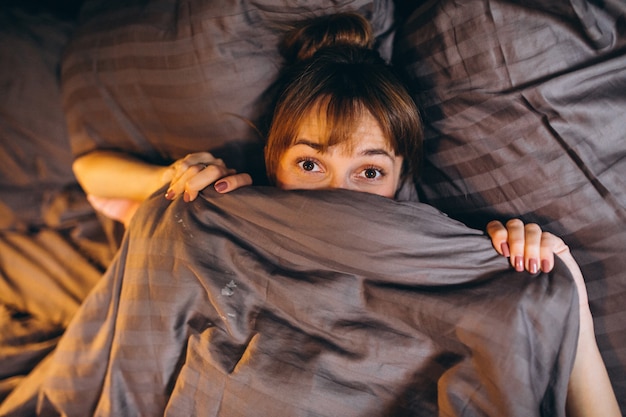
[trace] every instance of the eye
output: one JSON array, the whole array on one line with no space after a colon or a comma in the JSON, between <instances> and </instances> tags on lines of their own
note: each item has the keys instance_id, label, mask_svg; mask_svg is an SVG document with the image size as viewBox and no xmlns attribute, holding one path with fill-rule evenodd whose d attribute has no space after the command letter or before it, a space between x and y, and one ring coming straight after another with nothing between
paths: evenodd
<instances>
[{"instance_id":1,"label":"eye","mask_svg":"<svg viewBox=\"0 0 626 417\"><path fill-rule=\"evenodd\" d=\"M321 171L321 169L317 163L312 159L308 158L304 158L298 161L297 160L297 164L303 171L312 172L317 172Z\"/></svg>"},{"instance_id":2,"label":"eye","mask_svg":"<svg viewBox=\"0 0 626 417\"><path fill-rule=\"evenodd\" d=\"M386 175L384 171L382 169L374 167L367 167L361 171L360 176L368 180L373 180L380 179Z\"/></svg>"},{"instance_id":3,"label":"eye","mask_svg":"<svg viewBox=\"0 0 626 417\"><path fill-rule=\"evenodd\" d=\"M364 170L364 176L369 179L373 179L376 178L379 174L379 172L375 169L371 168L367 168L369 169Z\"/></svg>"}]
</instances>

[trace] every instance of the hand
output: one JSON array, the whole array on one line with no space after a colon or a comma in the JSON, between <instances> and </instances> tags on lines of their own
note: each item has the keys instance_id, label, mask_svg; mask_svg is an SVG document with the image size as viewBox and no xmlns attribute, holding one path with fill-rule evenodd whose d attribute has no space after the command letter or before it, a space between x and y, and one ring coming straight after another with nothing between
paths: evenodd
<instances>
[{"instance_id":1,"label":"hand","mask_svg":"<svg viewBox=\"0 0 626 417\"><path fill-rule=\"evenodd\" d=\"M221 159L216 158L211 154L207 152L200 152L190 154L171 165L167 175L169 176L170 186L165 195L166 199L173 200L182 194L185 202L193 201L201 190L215 182L214 188L221 193L225 193L247 185L251 185L252 180L249 174L237 174L235 170L229 169Z\"/></svg>"},{"instance_id":2,"label":"hand","mask_svg":"<svg viewBox=\"0 0 626 417\"><path fill-rule=\"evenodd\" d=\"M87 195L87 199L94 209L107 217L122 223L127 227L138 208L141 202L135 200L120 198L108 198L93 196L95 195Z\"/></svg>"},{"instance_id":3,"label":"hand","mask_svg":"<svg viewBox=\"0 0 626 417\"><path fill-rule=\"evenodd\" d=\"M524 225L519 219L512 219L504 226L498 221L492 221L487 226L487 230L497 251L502 255L510 256L512 265L519 271L525 268L531 272L536 269L537 259L540 259L541 269L546 273L554 267L554 254L560 258L571 273L577 288L579 305L579 328L576 355L569 380L566 407L566 415L573 417L607 416L616 417L621 416L619 406L595 338L594 325L588 302L588 296L584 279L580 269L563 240L548 232L542 232L539 226L535 224Z\"/></svg>"},{"instance_id":4,"label":"hand","mask_svg":"<svg viewBox=\"0 0 626 417\"><path fill-rule=\"evenodd\" d=\"M548 232L543 232L537 224L531 223L525 225L520 219L511 219L506 223L506 227L500 222L496 220L490 222L487 226L487 232L492 239L492 243L497 252L504 256L509 257L511 265L519 272L526 270L533 274L538 273L540 269L544 272L548 272L554 267L554 255L569 254L569 249L561 239Z\"/></svg>"}]
</instances>

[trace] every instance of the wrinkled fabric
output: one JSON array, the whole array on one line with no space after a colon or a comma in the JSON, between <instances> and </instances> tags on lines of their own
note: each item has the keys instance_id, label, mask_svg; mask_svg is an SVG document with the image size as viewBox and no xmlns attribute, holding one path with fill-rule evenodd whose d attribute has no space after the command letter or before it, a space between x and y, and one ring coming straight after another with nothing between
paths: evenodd
<instances>
[{"instance_id":1,"label":"wrinkled fabric","mask_svg":"<svg viewBox=\"0 0 626 417\"><path fill-rule=\"evenodd\" d=\"M104 377L115 395L104 394L98 409L106 415L109 398L125 410L136 410L137 384L132 384L130 406L123 405L119 360L108 372L72 382L59 377L58 361L49 356L66 326L116 248L104 234L71 175L68 130L75 155L97 148L125 150L155 162L167 161L195 150L217 150L222 157L245 168L256 167L250 155L260 149L256 134L247 122L260 122L269 100L265 92L280 68L276 47L280 23L300 15L352 8L364 13L374 24L378 40L387 46L395 27L394 63L410 74L427 130L421 198L456 218L480 228L491 218L521 217L561 236L568 243L586 278L598 343L623 411L626 404L626 311L623 303L626 285L626 216L624 210L624 79L624 2L612 0L598 5L582 0L538 2L482 0L411 2L393 14L390 1L331 2L324 11L311 2L290 1L287 14L284 2L172 2L125 2L128 9L116 12L113 2L87 1L80 21L90 23L73 33L74 25L39 16L3 15L0 44L2 86L0 123L2 146L0 217L0 398L17 389L0 408L0 415L32 415L44 379L47 387L41 402L43 410L65 409L77 386L89 399L77 401L77 415L83 415L86 400L93 409ZM198 407L187 401L196 375L170 363L167 385L155 407L167 407L168 413ZM81 332L97 332L103 339L97 347L84 335L75 339L83 360L88 351L105 364L111 349L104 331L96 327L113 319L98 317L92 330L81 311ZM58 107L58 59L70 32L72 40L63 63L63 114ZM433 390L425 389L420 405L433 411ZM108 294L102 301L114 313L121 308ZM399 399L389 409L401 415L408 407ZM87 308L98 316L104 308L92 300ZM457 352L441 360L447 365L457 360ZM180 357L181 347L175 343L171 355ZM447 402L460 407L462 401L449 396ZM386 230L376 229L377 235L395 237ZM202 378L201 390L213 392ZM186 395L172 395L174 385ZM63 342L65 352L73 350L69 342ZM205 363L204 356L189 363ZM68 116L69 128L60 118ZM110 272L105 285L112 286ZM446 262L455 258L452 249Z\"/></svg>"},{"instance_id":2,"label":"wrinkled fabric","mask_svg":"<svg viewBox=\"0 0 626 417\"><path fill-rule=\"evenodd\" d=\"M59 69L61 53L76 23L49 12L35 12L14 3L0 6L0 403L17 387L27 383L27 376L54 348L61 334L84 298L99 279L112 258L118 242L107 232L87 201L71 171L72 156L61 104Z\"/></svg>"},{"instance_id":3,"label":"wrinkled fabric","mask_svg":"<svg viewBox=\"0 0 626 417\"><path fill-rule=\"evenodd\" d=\"M533 222L562 238L569 246L585 277L598 344L622 411L626 415L626 258L626 131L624 121L626 110L626 2L571 0L546 1L484 0L428 1L421 7L406 13L407 19L399 25L394 52L394 63L410 78L412 92L421 106L425 129L423 176L419 185L421 199L468 225L482 229L489 220L519 217L526 223Z\"/></svg>"},{"instance_id":4,"label":"wrinkled fabric","mask_svg":"<svg viewBox=\"0 0 626 417\"><path fill-rule=\"evenodd\" d=\"M167 201L160 193L143 205L131 224L116 260L82 307L61 340L42 379L38 405L41 415L96 416L245 416L371 416L375 415L458 416L563 416L567 382L575 351L578 323L577 295L571 276L559 263L553 273L535 276L514 272L481 232L469 228L420 203L401 203L374 195L344 191L284 192L273 188L253 187L222 195L209 191L191 204Z\"/></svg>"}]
</instances>

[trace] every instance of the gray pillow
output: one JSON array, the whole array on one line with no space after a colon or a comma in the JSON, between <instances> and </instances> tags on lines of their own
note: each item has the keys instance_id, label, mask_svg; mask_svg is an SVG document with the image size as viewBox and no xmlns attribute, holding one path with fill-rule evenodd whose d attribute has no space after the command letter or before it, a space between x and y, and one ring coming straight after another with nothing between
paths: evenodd
<instances>
[{"instance_id":1,"label":"gray pillow","mask_svg":"<svg viewBox=\"0 0 626 417\"><path fill-rule=\"evenodd\" d=\"M268 90L277 77L282 63L277 46L286 23L316 15L350 10L362 13L371 21L376 34L384 41L391 28L393 9L390 0L290 1L167 1L131 2L88 1L84 6L80 25L67 51L63 64L63 97L74 154L80 155L95 149L114 149L134 154L155 163L168 163L189 153L208 150L224 158L229 165L237 169L253 170L260 177L265 177L261 159L263 140L254 128L261 128L271 108L272 97Z\"/></svg>"}]
</instances>

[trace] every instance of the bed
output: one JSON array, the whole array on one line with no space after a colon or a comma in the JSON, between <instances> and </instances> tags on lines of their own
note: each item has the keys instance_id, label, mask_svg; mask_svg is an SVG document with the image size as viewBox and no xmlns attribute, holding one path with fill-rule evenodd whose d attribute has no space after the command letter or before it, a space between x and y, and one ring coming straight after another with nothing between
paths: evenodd
<instances>
[{"instance_id":1,"label":"bed","mask_svg":"<svg viewBox=\"0 0 626 417\"><path fill-rule=\"evenodd\" d=\"M405 2L379 1L150 1L116 2L87 0L70 13L9 5L0 10L1 99L0 118L3 163L0 169L0 415L126 416L235 415L307 416L436 415L562 415L568 374L574 356L577 325L575 288L563 266L536 277L513 273L482 233L487 220L520 217L562 237L568 243L586 279L598 342L623 414L626 410L626 182L626 153L623 115L626 111L626 6L619 2L486 0ZM417 189L421 201L395 201L344 191L285 193L262 184L261 142L248 121L263 125L280 62L277 45L282 25L293 18L354 9L372 21L381 53L406 75L421 110L426 130L423 170ZM206 190L195 203L169 202L158 193L144 203L127 231L93 212L71 173L72 158L94 149L120 149L165 164L196 150L210 150L236 168L252 172L258 185L223 197Z\"/></svg>"}]
</instances>

